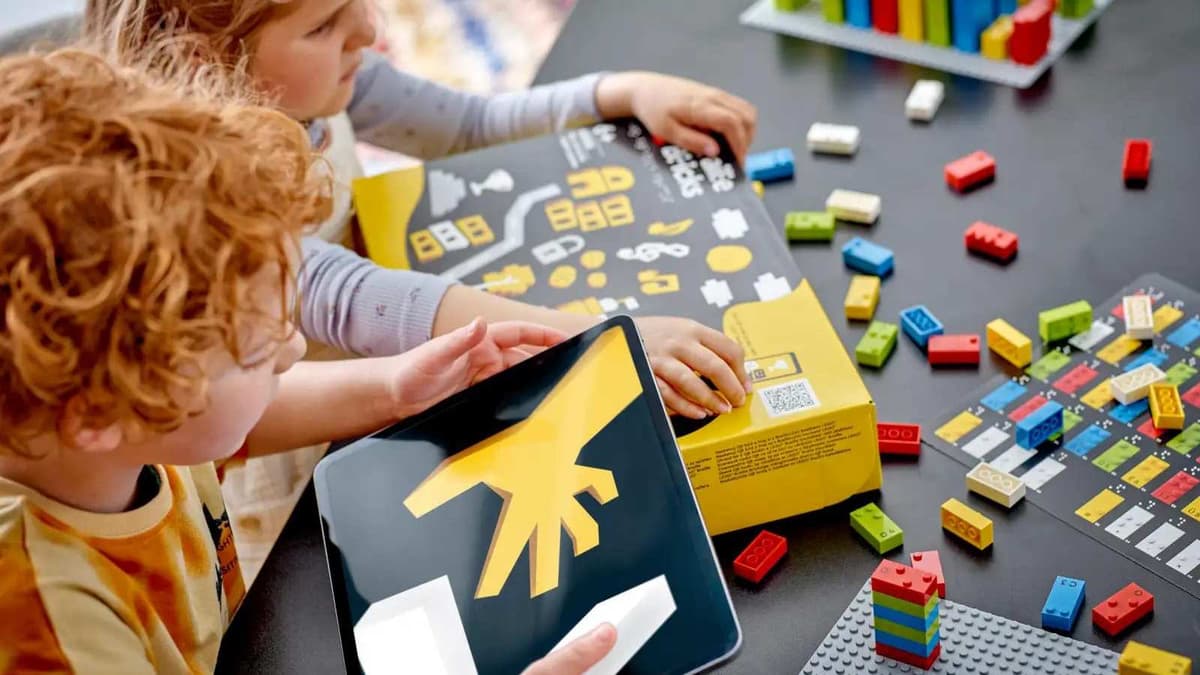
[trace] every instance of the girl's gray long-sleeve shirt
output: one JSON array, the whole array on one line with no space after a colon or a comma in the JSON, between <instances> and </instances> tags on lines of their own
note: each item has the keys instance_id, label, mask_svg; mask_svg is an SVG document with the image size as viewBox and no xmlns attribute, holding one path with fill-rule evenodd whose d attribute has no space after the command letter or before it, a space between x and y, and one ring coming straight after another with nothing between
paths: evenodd
<instances>
[{"instance_id":1,"label":"girl's gray long-sleeve shirt","mask_svg":"<svg viewBox=\"0 0 1200 675\"><path fill-rule=\"evenodd\" d=\"M426 160L597 121L595 93L600 73L517 92L480 96L454 90L398 70L379 54L367 53L355 81L355 90L347 111L358 140ZM303 264L300 271L301 330L307 337L353 353L374 356L402 353L430 339L437 309L451 281L427 273L385 269L339 245L311 236L303 238ZM325 133L318 120L309 127L315 140Z\"/></svg>"}]
</instances>

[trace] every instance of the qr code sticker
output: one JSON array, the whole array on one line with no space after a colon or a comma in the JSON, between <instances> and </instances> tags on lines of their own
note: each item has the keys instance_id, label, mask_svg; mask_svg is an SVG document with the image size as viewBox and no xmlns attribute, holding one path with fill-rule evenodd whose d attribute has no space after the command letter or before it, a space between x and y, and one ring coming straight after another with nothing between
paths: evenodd
<instances>
[{"instance_id":1,"label":"qr code sticker","mask_svg":"<svg viewBox=\"0 0 1200 675\"><path fill-rule=\"evenodd\" d=\"M820 404L807 379L799 379L782 384L758 390L757 394L763 402L769 416L774 417L798 413L810 409L818 407Z\"/></svg>"}]
</instances>

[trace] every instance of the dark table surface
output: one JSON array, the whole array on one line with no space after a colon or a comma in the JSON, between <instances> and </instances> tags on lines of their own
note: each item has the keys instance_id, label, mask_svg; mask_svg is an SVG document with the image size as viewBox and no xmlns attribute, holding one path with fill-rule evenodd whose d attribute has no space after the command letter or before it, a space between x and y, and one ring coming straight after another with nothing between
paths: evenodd
<instances>
[{"instance_id":1,"label":"dark table surface","mask_svg":"<svg viewBox=\"0 0 1200 675\"><path fill-rule=\"evenodd\" d=\"M581 0L538 76L541 83L596 70L652 69L692 77L730 90L757 104L760 116L755 151L788 145L797 150L796 180L767 187L766 205L779 223L787 210L820 209L832 188L850 188L881 194L884 215L869 231L842 225L834 244L791 248L847 346L855 344L864 328L844 321L840 307L849 276L836 251L845 240L861 232L895 250L898 270L884 285L878 314L887 320L908 304L927 303L951 330L980 333L985 322L1001 315L1033 335L1037 310L1081 297L1100 302L1145 271L1157 272L1200 289L1200 225L1196 217L1200 178L1200 4L1192 0L1116 0L1096 26L1030 90L1019 91L738 26L738 0L654 0L650 2ZM941 549L951 599L1035 626L1054 575L1081 577L1088 581L1087 608L1132 579L1157 596L1154 618L1131 634L1138 640L1200 658L1200 602L1027 502L1007 514L971 501L994 520L996 545L982 556L942 535L937 506L948 496L964 497L963 467L927 446L919 462L886 463L881 507L905 528L904 550ZM770 525L790 540L790 556L760 589L730 583L745 637L741 652L722 672L796 673L879 561L848 528L846 512L865 500ZM224 640L219 670L230 672L333 672L341 669L340 648L311 485L289 521ZM883 419L928 423L1002 369L993 356L977 370L932 373L913 343L903 339L883 371L863 373ZM978 218L1019 232L1022 249L1014 264L1004 268L963 254L962 231ZM942 164L976 149L987 149L998 161L996 182L963 197L950 192L942 182ZM813 157L804 148L804 134L813 120L852 124L862 129L863 145L854 159ZM938 78L947 84L947 99L931 126L910 123L903 114L903 100L917 78ZM1147 190L1126 190L1119 179L1123 142L1129 136L1154 140L1153 170ZM758 529L716 537L716 549L725 570ZM1105 638L1084 615L1071 636L1117 650L1125 643Z\"/></svg>"}]
</instances>

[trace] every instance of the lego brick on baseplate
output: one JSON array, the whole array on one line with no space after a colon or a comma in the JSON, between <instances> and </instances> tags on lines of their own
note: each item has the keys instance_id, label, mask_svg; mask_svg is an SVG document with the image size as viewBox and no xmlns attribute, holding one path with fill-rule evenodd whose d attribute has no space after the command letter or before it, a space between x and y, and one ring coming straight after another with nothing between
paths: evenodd
<instances>
[{"instance_id":1,"label":"lego brick on baseplate","mask_svg":"<svg viewBox=\"0 0 1200 675\"><path fill-rule=\"evenodd\" d=\"M1121 654L1118 663L1118 675L1191 675L1192 659L1174 653L1159 649L1134 641L1130 640Z\"/></svg>"},{"instance_id":2,"label":"lego brick on baseplate","mask_svg":"<svg viewBox=\"0 0 1200 675\"><path fill-rule=\"evenodd\" d=\"M965 334L947 335L943 334L930 336L927 343L927 357L930 365L978 365L980 361L980 337L976 334Z\"/></svg>"},{"instance_id":3,"label":"lego brick on baseplate","mask_svg":"<svg viewBox=\"0 0 1200 675\"><path fill-rule=\"evenodd\" d=\"M928 604L929 610L922 615L916 614L909 611L903 611L891 608L890 604L904 602L876 592L872 595L874 602L873 613L875 618L885 620L893 624L914 629L923 633L930 630L940 616L938 603L931 599ZM879 601L887 598L888 604ZM908 606L917 607L911 603L904 603Z\"/></svg>"},{"instance_id":4,"label":"lego brick on baseplate","mask_svg":"<svg viewBox=\"0 0 1200 675\"><path fill-rule=\"evenodd\" d=\"M1053 584L1042 609L1042 627L1046 629L1070 633L1073 629L1084 601L1086 581L1058 575Z\"/></svg>"},{"instance_id":5,"label":"lego brick on baseplate","mask_svg":"<svg viewBox=\"0 0 1200 675\"><path fill-rule=\"evenodd\" d=\"M876 644L876 651L879 656L896 661L911 665L924 670L930 669L935 662L937 662L941 654L941 646L940 642L927 657L920 658L901 649L897 649L881 644ZM904 672L909 672L907 667Z\"/></svg>"},{"instance_id":6,"label":"lego brick on baseplate","mask_svg":"<svg viewBox=\"0 0 1200 675\"><path fill-rule=\"evenodd\" d=\"M943 529L952 533L980 550L988 548L993 542L993 522L978 512L956 499L952 498L942 504L941 511L941 521Z\"/></svg>"},{"instance_id":7,"label":"lego brick on baseplate","mask_svg":"<svg viewBox=\"0 0 1200 675\"><path fill-rule=\"evenodd\" d=\"M617 640L609 653L588 669L589 675L616 675L667 620L676 611L676 604L665 576L661 575L596 604L560 641L550 652L558 650L595 629L604 622L616 627Z\"/></svg>"},{"instance_id":8,"label":"lego brick on baseplate","mask_svg":"<svg viewBox=\"0 0 1200 675\"><path fill-rule=\"evenodd\" d=\"M922 622L921 628L927 628L938 615L939 598L935 595L931 595L923 604L912 603L878 591L871 590L871 600L876 607L882 607L918 620Z\"/></svg>"},{"instance_id":9,"label":"lego brick on baseplate","mask_svg":"<svg viewBox=\"0 0 1200 675\"><path fill-rule=\"evenodd\" d=\"M937 659L937 672L952 674L990 671L981 669L980 656L986 653L988 662L997 664L1050 663L1070 664L1071 675L1112 675L1116 669L1118 656L1115 652L1055 634L965 605L946 600L939 603L941 656ZM828 675L832 673L890 675L913 674L912 667L898 662L883 652L877 652L874 638L872 593L868 583L852 598L843 614L831 623L832 628L816 647L806 664L801 667L800 675Z\"/></svg>"},{"instance_id":10,"label":"lego brick on baseplate","mask_svg":"<svg viewBox=\"0 0 1200 675\"><path fill-rule=\"evenodd\" d=\"M949 163L944 166L944 176L948 185L956 191L964 192L983 183L995 179L995 159L985 151L979 150Z\"/></svg>"},{"instance_id":11,"label":"lego brick on baseplate","mask_svg":"<svg viewBox=\"0 0 1200 675\"><path fill-rule=\"evenodd\" d=\"M871 18L873 27L881 33L894 34L898 32L899 28L898 3L897 0L871 0Z\"/></svg>"},{"instance_id":12,"label":"lego brick on baseplate","mask_svg":"<svg viewBox=\"0 0 1200 675\"><path fill-rule=\"evenodd\" d=\"M945 598L946 592L946 585L939 552L935 550L910 553L910 558L911 566L915 569L932 574L935 576L939 597Z\"/></svg>"},{"instance_id":13,"label":"lego brick on baseplate","mask_svg":"<svg viewBox=\"0 0 1200 675\"><path fill-rule=\"evenodd\" d=\"M1130 583L1093 608L1093 624L1109 636L1114 637L1121 633L1134 623L1153 612L1154 604L1154 596L1135 583Z\"/></svg>"},{"instance_id":14,"label":"lego brick on baseplate","mask_svg":"<svg viewBox=\"0 0 1200 675\"><path fill-rule=\"evenodd\" d=\"M881 454L891 454L915 456L920 454L921 446L921 427L917 424L878 422L877 427L878 442Z\"/></svg>"},{"instance_id":15,"label":"lego brick on baseplate","mask_svg":"<svg viewBox=\"0 0 1200 675\"><path fill-rule=\"evenodd\" d=\"M881 561L870 577L870 588L874 591L903 601L925 606L936 596L936 580L934 575L916 570L900 563L885 559Z\"/></svg>"},{"instance_id":16,"label":"lego brick on baseplate","mask_svg":"<svg viewBox=\"0 0 1200 675\"><path fill-rule=\"evenodd\" d=\"M763 529L734 561L733 568L736 575L754 583L759 583L787 553L787 539Z\"/></svg>"},{"instance_id":17,"label":"lego brick on baseplate","mask_svg":"<svg viewBox=\"0 0 1200 675\"><path fill-rule=\"evenodd\" d=\"M850 512L850 522L852 529L862 537L875 551L881 555L902 545L903 541L903 531L873 502Z\"/></svg>"}]
</instances>

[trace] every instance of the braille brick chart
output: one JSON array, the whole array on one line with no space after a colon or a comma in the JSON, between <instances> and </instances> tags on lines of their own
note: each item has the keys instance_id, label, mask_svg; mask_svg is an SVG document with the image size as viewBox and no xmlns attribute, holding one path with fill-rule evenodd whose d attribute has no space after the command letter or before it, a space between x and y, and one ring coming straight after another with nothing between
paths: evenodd
<instances>
[{"instance_id":1,"label":"braille brick chart","mask_svg":"<svg viewBox=\"0 0 1200 675\"><path fill-rule=\"evenodd\" d=\"M977 403L948 411L936 420L925 440L968 467L984 461L1023 480L1029 501L1200 599L1200 294L1158 275L1145 275L1096 308L1093 328L1066 340L1041 345L1041 353L1018 377L998 377L965 400ZM1063 407L1063 430L1030 450L1017 444L1017 423L1051 401ZM1157 398L1152 402L1148 392L1123 404L1114 397L1109 380L1149 364L1159 369L1166 378L1156 385ZM1143 341L1126 336L1122 298L1141 294L1151 299L1155 335Z\"/></svg>"}]
</instances>

